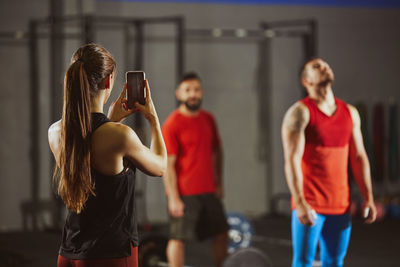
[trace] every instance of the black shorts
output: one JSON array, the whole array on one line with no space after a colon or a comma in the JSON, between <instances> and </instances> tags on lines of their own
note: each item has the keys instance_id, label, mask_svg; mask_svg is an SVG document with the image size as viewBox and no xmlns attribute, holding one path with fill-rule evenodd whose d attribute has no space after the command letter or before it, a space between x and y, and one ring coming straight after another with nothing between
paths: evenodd
<instances>
[{"instance_id":1,"label":"black shorts","mask_svg":"<svg viewBox=\"0 0 400 267\"><path fill-rule=\"evenodd\" d=\"M229 227L222 202L213 194L200 194L202 195L182 196L182 200L185 206L184 211L184 217L170 217L170 238L180 240L203 240L227 232Z\"/></svg>"}]
</instances>

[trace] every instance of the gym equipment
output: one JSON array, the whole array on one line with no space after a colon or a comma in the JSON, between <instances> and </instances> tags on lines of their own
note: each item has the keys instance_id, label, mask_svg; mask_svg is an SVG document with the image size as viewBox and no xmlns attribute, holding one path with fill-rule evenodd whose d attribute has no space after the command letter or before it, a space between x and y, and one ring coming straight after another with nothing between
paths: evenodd
<instances>
[{"instance_id":1,"label":"gym equipment","mask_svg":"<svg viewBox=\"0 0 400 267\"><path fill-rule=\"evenodd\" d=\"M376 221L381 221L385 219L386 215L386 210L385 205L379 202L376 202L375 204L377 213L376 217Z\"/></svg>"},{"instance_id":2,"label":"gym equipment","mask_svg":"<svg viewBox=\"0 0 400 267\"><path fill-rule=\"evenodd\" d=\"M166 251L168 240L168 238L160 234L151 234L144 238L140 243L138 250L138 263L140 267L169 267L167 260ZM189 266L185 265L184 267L192 267L194 266Z\"/></svg>"},{"instance_id":3,"label":"gym equipment","mask_svg":"<svg viewBox=\"0 0 400 267\"><path fill-rule=\"evenodd\" d=\"M373 136L374 146L373 144L374 151L375 169L376 173L375 173L374 177L378 182L382 183L384 179L384 169L385 165L384 158L384 135L385 137L384 128L384 109L382 104L376 104L374 108L373 119Z\"/></svg>"},{"instance_id":4,"label":"gym equipment","mask_svg":"<svg viewBox=\"0 0 400 267\"><path fill-rule=\"evenodd\" d=\"M369 157L370 158L371 158L370 139L368 128L369 127L368 122L368 109L366 104L362 102L360 102L355 105L359 113L361 122L361 130L363 138L365 148Z\"/></svg>"},{"instance_id":5,"label":"gym equipment","mask_svg":"<svg viewBox=\"0 0 400 267\"><path fill-rule=\"evenodd\" d=\"M395 220L400 220L400 206L395 204L391 204L387 206L387 210L388 216L389 214L391 218Z\"/></svg>"},{"instance_id":6,"label":"gym equipment","mask_svg":"<svg viewBox=\"0 0 400 267\"><path fill-rule=\"evenodd\" d=\"M258 70L257 76L258 86L257 94L258 102L259 147L259 160L265 162L266 166L266 171L265 175L266 183L267 206L269 210L277 213L277 209L274 206L275 201L274 184L274 161L272 155L274 155L274 136L273 132L274 126L273 93L274 83L272 67L273 61L273 41L282 38L288 38L300 40L302 44L303 56L304 60L309 59L318 55L318 35L318 25L316 20L312 19L293 19L295 20L271 21L265 21L260 23L260 27L265 37L259 43ZM302 88L303 95L306 92Z\"/></svg>"},{"instance_id":7,"label":"gym equipment","mask_svg":"<svg viewBox=\"0 0 400 267\"><path fill-rule=\"evenodd\" d=\"M227 215L227 220L230 227L228 235L229 240L228 247L228 251L233 257L228 262L235 261L241 262L241 260L247 261L247 257L252 257L256 254L255 261L259 260L262 263L261 259L270 259L254 248L250 249L255 232L254 227L249 219L244 214L237 212L229 212ZM140 243L138 251L139 266L148 267L167 266L166 249L168 241L168 238L160 234L148 234ZM271 239L259 237L259 241L268 241L276 243L280 243L280 240ZM270 265L246 265L249 266L272 266ZM243 266L241 265L231 265L234 266ZM239 253L235 253L238 251L242 251Z\"/></svg>"},{"instance_id":8,"label":"gym equipment","mask_svg":"<svg viewBox=\"0 0 400 267\"><path fill-rule=\"evenodd\" d=\"M140 243L138 250L138 260L139 266L145 267L168 266L167 262L166 251L168 240L167 238L161 235L150 235L143 239Z\"/></svg>"},{"instance_id":9,"label":"gym equipment","mask_svg":"<svg viewBox=\"0 0 400 267\"><path fill-rule=\"evenodd\" d=\"M30 20L26 39L29 45L30 69L30 102L31 156L31 200L33 208L31 212L32 216L32 230L38 230L38 216L36 207L39 203L40 166L40 146L41 142L40 135L40 116L39 97L41 93L39 67L42 59L39 47L41 41L49 39L50 43L49 53L51 65L50 71L51 93L50 98L52 102L51 107L52 121L59 119L62 105L62 84L60 84L60 76L64 67L63 46L64 40L76 40L85 43L90 43L96 40L96 32L100 29L117 27L124 30L124 54L123 58L127 58L125 69L142 69L144 58L143 51L145 47L144 36L146 32L146 26L151 24L172 25L176 29L174 39L176 46L176 81L180 79L184 69L184 35L185 26L183 17L179 16L168 17L140 18L82 15L62 16L62 3L58 1L49 1L55 5L51 7L51 17ZM62 215L63 205L58 197L47 201L58 203L52 218L54 228L60 228L62 224ZM143 137L141 133L144 126L140 119L136 119L135 129L139 136ZM77 26L79 30L77 33L68 33L66 26ZM145 201L143 190L137 192L136 197L141 199L144 204ZM133 29L135 32L134 39L131 33ZM20 32L16 35L23 37Z\"/></svg>"},{"instance_id":10,"label":"gym equipment","mask_svg":"<svg viewBox=\"0 0 400 267\"><path fill-rule=\"evenodd\" d=\"M161 235L151 235L144 239L139 246L138 252L138 256L139 266L144 267L168 267L166 255L166 248L168 240ZM231 254L227 258L223 263L223 267L268 267L273 266L268 256L260 250L256 248L252 247L243 247L236 250ZM189 265L184 267L190 267Z\"/></svg>"},{"instance_id":11,"label":"gym equipment","mask_svg":"<svg viewBox=\"0 0 400 267\"><path fill-rule=\"evenodd\" d=\"M252 242L252 238L254 234L254 228L252 224L248 218L244 215L240 213L236 212L227 213L227 220L230 227L228 238L229 236L228 252L231 253L241 248L247 248L251 246Z\"/></svg>"},{"instance_id":12,"label":"gym equipment","mask_svg":"<svg viewBox=\"0 0 400 267\"><path fill-rule=\"evenodd\" d=\"M51 65L50 71L51 91L51 98L53 102L51 106L52 121L58 119L62 105L62 90L56 89L61 87L60 82L60 77L64 64L63 50L65 45L63 42L68 39L85 43L96 41L96 34L99 29L122 29L124 34L124 54L122 58L126 58L125 68L143 69L144 58L146 45L145 38L148 25L159 24L172 24L175 28L175 36L171 37L176 43L176 79L179 80L185 68L185 43L187 38L211 38L218 41L222 38L235 38L241 41L246 38L259 44L264 47L264 55L270 54L268 42L276 38L300 38L305 41L303 43L306 59L311 55L316 55L316 20L298 20L265 22L257 29L186 29L184 17L180 16L153 18L139 18L87 15L76 15L62 16L62 4L57 1L52 1L50 17L31 20L29 24L29 29L26 33L18 32L11 34L23 39L29 44L30 70L30 80L31 84L30 95L31 102L30 109L31 148L32 198L32 205L36 206L39 200L40 169L42 157L40 155L40 131L39 126L41 122L39 100L41 93L40 69L37 67L41 65L40 41L50 39L50 48L49 53ZM270 157L272 146L269 140L272 120L271 113L269 109L271 105L263 105L270 100L271 89L269 84L260 83L260 106L264 108L260 112L260 121L266 134L260 134L263 138L261 148L262 159L267 161L268 167L267 177L271 177L273 164ZM267 57L257 56L265 68L260 68L259 79L270 81L269 77L264 77L269 71ZM59 200L53 217L54 227L58 228L62 222L62 204ZM268 206L272 205L272 179L267 179L267 194ZM33 229L37 229L37 214L32 212ZM65 27L71 25L79 30L70 33ZM144 190L136 195L141 198L144 204ZM140 128L144 128L138 119L136 125ZM298 25L303 29L296 29Z\"/></svg>"},{"instance_id":13,"label":"gym equipment","mask_svg":"<svg viewBox=\"0 0 400 267\"><path fill-rule=\"evenodd\" d=\"M260 250L256 248L252 247L253 248L243 248L239 249L226 258L222 266L225 267L268 267L272 266L272 264L270 260L267 255L266 255Z\"/></svg>"},{"instance_id":14,"label":"gym equipment","mask_svg":"<svg viewBox=\"0 0 400 267\"><path fill-rule=\"evenodd\" d=\"M388 162L388 175L390 180L394 182L394 181L398 181L400 177L399 172L399 142L398 121L397 110L397 105L393 102L389 107L389 131Z\"/></svg>"},{"instance_id":15,"label":"gym equipment","mask_svg":"<svg viewBox=\"0 0 400 267\"><path fill-rule=\"evenodd\" d=\"M228 252L232 253L241 248L247 248L251 246L254 233L254 228L251 222L245 215L238 212L227 213L227 220L230 227L228 238L229 236ZM166 266L161 264L166 263L166 250L168 238L160 234L151 234L141 240L138 250L139 265L145 267Z\"/></svg>"}]
</instances>

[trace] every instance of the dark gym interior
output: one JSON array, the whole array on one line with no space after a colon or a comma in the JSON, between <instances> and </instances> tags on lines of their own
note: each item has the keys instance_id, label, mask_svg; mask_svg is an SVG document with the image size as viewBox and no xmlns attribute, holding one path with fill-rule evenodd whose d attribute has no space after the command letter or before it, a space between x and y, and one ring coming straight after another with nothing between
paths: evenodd
<instances>
[{"instance_id":1,"label":"dark gym interior","mask_svg":"<svg viewBox=\"0 0 400 267\"><path fill-rule=\"evenodd\" d=\"M344 266L400 266L400 257L397 243L400 238L400 110L400 91L398 78L400 73L400 4L390 0L368 0L291 1L279 0L226 1L64 0L1 0L0 5L0 75L2 82L0 93L0 172L0 267L55 267L66 210L61 200L55 196L52 181L54 165L47 139L47 128L61 117L63 98L63 76L70 62L72 53L83 44L93 42L103 45L114 55L117 63L117 76L111 98L116 98L123 85L125 72L129 70L144 70L152 88L152 95L161 124L176 107L175 89L181 75L187 71L197 71L202 78L204 91L203 107L213 113L217 121L224 152L224 205L228 214L241 213L251 224L251 245L267 256L272 266L290 266L292 253L290 193L285 179L281 132L281 123L286 110L305 94L299 80L299 71L306 58L320 57L328 61L335 74L334 90L336 96L357 107L360 113L365 146L370 160L374 195L378 213L377 222L366 225L361 217L362 196L350 174L353 223L351 239ZM152 236L168 237L168 210L163 181L139 172L137 176L136 195L140 237L143 241ZM209 241L188 243L185 265L195 267L213 266ZM134 128L144 143L149 143L149 127L139 115L123 122Z\"/></svg>"}]
</instances>

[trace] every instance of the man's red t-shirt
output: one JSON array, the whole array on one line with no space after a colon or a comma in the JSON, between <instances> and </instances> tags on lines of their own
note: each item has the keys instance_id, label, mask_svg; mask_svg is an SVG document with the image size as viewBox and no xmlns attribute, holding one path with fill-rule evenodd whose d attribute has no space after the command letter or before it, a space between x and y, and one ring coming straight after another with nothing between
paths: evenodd
<instances>
[{"instance_id":1,"label":"man's red t-shirt","mask_svg":"<svg viewBox=\"0 0 400 267\"><path fill-rule=\"evenodd\" d=\"M168 155L176 155L176 161L175 168L177 176L178 190L180 195L195 195L215 192L215 173L213 155L214 148L220 147L221 143L214 118L211 114L201 109L196 116L188 116L184 115L177 110L174 110L164 123L162 129L164 140L166 144Z\"/></svg>"}]
</instances>

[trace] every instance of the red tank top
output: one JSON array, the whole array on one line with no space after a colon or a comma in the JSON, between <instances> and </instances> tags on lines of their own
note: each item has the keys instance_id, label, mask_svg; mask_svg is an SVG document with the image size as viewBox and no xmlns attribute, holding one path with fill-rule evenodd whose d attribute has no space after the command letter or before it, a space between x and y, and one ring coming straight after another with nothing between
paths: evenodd
<instances>
[{"instance_id":1,"label":"red tank top","mask_svg":"<svg viewBox=\"0 0 400 267\"><path fill-rule=\"evenodd\" d=\"M334 114L329 116L322 112L311 98L307 97L300 101L308 108L310 115L309 123L305 131L305 148L302 160L303 184L303 190L306 201L317 213L326 214L342 214L348 211L350 200L350 193L348 181L348 170L349 144L351 139L353 124L350 112L345 102L335 98L337 108Z\"/></svg>"}]
</instances>

